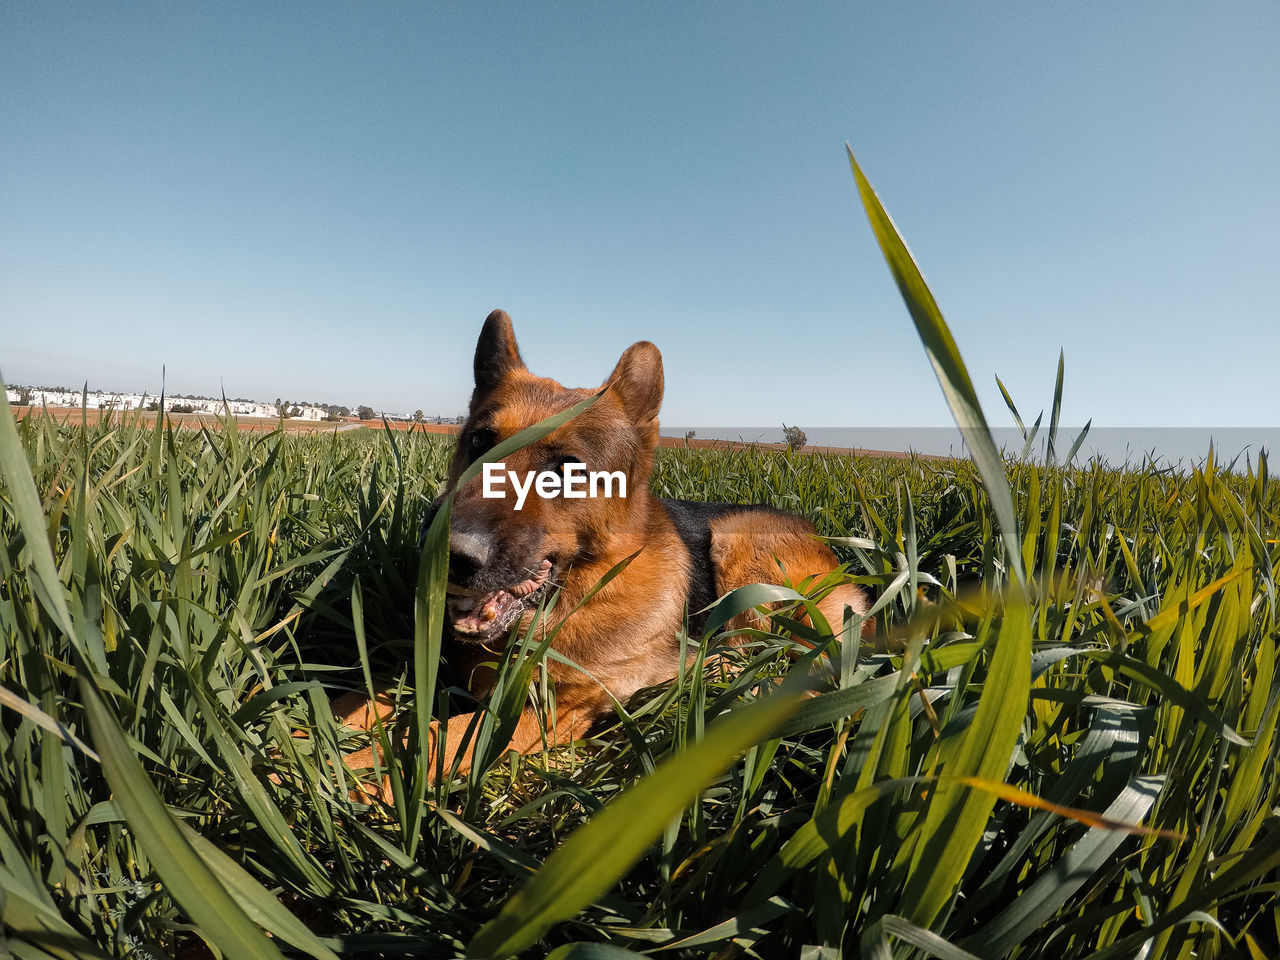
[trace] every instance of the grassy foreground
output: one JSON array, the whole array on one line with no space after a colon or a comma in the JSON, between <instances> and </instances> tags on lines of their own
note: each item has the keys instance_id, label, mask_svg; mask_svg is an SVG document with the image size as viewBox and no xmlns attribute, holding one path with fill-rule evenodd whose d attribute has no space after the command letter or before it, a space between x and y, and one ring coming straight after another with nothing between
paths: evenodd
<instances>
[{"instance_id":1,"label":"grassy foreground","mask_svg":"<svg viewBox=\"0 0 1280 960\"><path fill-rule=\"evenodd\" d=\"M550 929L543 946L586 940L697 957L741 950L767 956L849 954L964 956L926 931L976 956L1130 956L1151 935L1156 956L1273 956L1280 839L1276 827L1276 545L1280 499L1263 465L1242 474L1010 466L1030 583L1025 602L1001 599L1006 566L986 493L971 463L868 461L762 453L663 452L657 482L664 494L766 501L806 512L831 536L866 538L843 547L854 572L881 594L881 628L906 642L903 652L857 660L833 655L824 694L804 702L723 773L711 769L673 819L653 823L635 864L612 862L617 841L599 835L567 884L588 887L572 921ZM786 663L787 623L747 647L738 679L685 677L570 754L509 762L447 794L428 787L420 823L348 801L349 781L332 761L342 746L324 711L331 689L364 685L359 649L381 674L412 659L416 531L443 475L447 447L436 438L257 436L104 424L89 430L25 420L16 433L35 480L7 473L0 509L0 887L8 948L16 957L164 955L194 936L227 946L223 914L192 921L213 886L227 891L226 917L241 913L275 935L255 949L327 955L459 955L519 886L599 808L641 781L674 791L689 784L645 775L672 753L707 741L716 716L756 701ZM1166 832L1158 835L1091 828L1089 817L1048 803ZM28 522L14 488L26 482L41 500ZM174 849L153 849L163 818L174 823ZM113 737L122 747L113 772L106 757Z\"/></svg>"},{"instance_id":2,"label":"grassy foreground","mask_svg":"<svg viewBox=\"0 0 1280 960\"><path fill-rule=\"evenodd\" d=\"M676 682L622 708L614 725L552 755L504 760L453 785L428 783L416 750L392 750L393 805L356 803L339 754L364 744L328 719L331 694L397 678L411 747L426 720L461 704L439 664L440 569L430 546L419 563L418 529L444 478L449 442L422 434L309 436L167 429L127 420L85 426L13 418L0 414L0 957L512 956L623 957L1270 957L1280 953L1276 576L1280 497L1262 458L1233 470L1113 469L1005 462L976 443L973 462L880 461L760 452L662 451L654 483L663 495L769 503L811 515L878 600L875 616L892 652L858 656L852 622L824 637L782 615L735 652L736 672L704 671L701 655ZM984 422L945 326L869 200L873 222L962 427ZM545 698L526 659L508 661L491 714L472 734L480 754L494 757L528 690ZM749 591L725 600L722 614L780 594ZM818 696L797 697L794 684L818 682Z\"/></svg>"}]
</instances>

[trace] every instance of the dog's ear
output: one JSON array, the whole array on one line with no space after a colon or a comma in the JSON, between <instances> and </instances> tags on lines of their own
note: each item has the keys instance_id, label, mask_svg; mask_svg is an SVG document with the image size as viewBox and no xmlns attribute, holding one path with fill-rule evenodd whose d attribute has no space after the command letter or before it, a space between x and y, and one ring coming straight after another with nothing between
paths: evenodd
<instances>
[{"instance_id":1,"label":"dog's ear","mask_svg":"<svg viewBox=\"0 0 1280 960\"><path fill-rule=\"evenodd\" d=\"M526 369L520 355L509 316L503 310L494 310L487 317L477 342L474 359L475 397L487 396L511 371Z\"/></svg>"},{"instance_id":2,"label":"dog's ear","mask_svg":"<svg viewBox=\"0 0 1280 960\"><path fill-rule=\"evenodd\" d=\"M647 424L657 418L664 392L664 380L661 353L655 345L646 340L634 344L625 351L606 383L620 398L629 417L637 425Z\"/></svg>"}]
</instances>

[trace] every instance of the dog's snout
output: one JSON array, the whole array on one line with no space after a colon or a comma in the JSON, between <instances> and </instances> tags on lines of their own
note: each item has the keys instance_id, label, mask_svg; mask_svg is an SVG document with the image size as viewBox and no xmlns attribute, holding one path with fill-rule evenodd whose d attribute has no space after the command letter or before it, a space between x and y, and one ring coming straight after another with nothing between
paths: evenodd
<instances>
[{"instance_id":1,"label":"dog's snout","mask_svg":"<svg viewBox=\"0 0 1280 960\"><path fill-rule=\"evenodd\" d=\"M465 531L451 531L449 540L450 560L449 576L451 581L458 584L467 584L482 570L489 564L492 552L492 543L489 537Z\"/></svg>"}]
</instances>

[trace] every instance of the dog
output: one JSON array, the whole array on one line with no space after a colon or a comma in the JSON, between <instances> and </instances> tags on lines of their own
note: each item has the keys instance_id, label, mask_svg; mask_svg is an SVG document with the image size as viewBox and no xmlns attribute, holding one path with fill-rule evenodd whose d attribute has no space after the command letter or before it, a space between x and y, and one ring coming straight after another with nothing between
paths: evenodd
<instances>
[{"instance_id":1,"label":"dog","mask_svg":"<svg viewBox=\"0 0 1280 960\"><path fill-rule=\"evenodd\" d=\"M835 571L839 562L808 520L772 508L662 499L650 490L664 388L662 357L657 347L645 340L628 347L600 389L571 389L529 371L521 357L509 315L497 309L484 322L474 354L474 390L451 467L448 490L456 489L449 529L449 590L445 620L451 666L460 668L471 692L482 698L491 688L493 671L482 666L500 654L513 630L527 631L542 599L558 588L559 600L538 624L538 630L558 629L551 648L576 666L549 657L543 666L555 684L555 715L544 718L527 705L516 726L509 748L526 754L582 737L593 723L639 691L674 679L683 653L678 635L688 616L695 631L699 612L725 593L751 583L796 584ZM464 470L499 442L598 393L596 402L554 431L457 487ZM334 702L334 713L347 725L365 730L391 713L392 704L350 693ZM846 583L834 587L817 605L829 624L839 630L846 607L863 616L869 605L860 587ZM468 771L473 758L458 743L473 716L450 717L448 742L440 743L437 727L430 749L444 751L444 770ZM602 495L603 482L584 495L574 495L571 480L589 472L616 482ZM371 749L345 758L352 770L374 765ZM594 594L589 593L608 572L629 557L630 565ZM756 622L750 612L729 622L730 631ZM863 623L863 636L873 635L873 620Z\"/></svg>"}]
</instances>

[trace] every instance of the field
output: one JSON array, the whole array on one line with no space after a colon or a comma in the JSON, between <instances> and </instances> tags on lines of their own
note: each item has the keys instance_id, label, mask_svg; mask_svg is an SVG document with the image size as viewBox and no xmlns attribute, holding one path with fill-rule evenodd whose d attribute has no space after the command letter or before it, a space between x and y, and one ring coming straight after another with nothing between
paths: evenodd
<instances>
[{"instance_id":1,"label":"field","mask_svg":"<svg viewBox=\"0 0 1280 960\"><path fill-rule=\"evenodd\" d=\"M245 432L282 430L295 433L330 433L362 429L425 433L455 438L462 427L451 424L421 423L407 421L359 420L351 418L338 422L252 417L240 416L234 421L238 430ZM732 440L662 436L659 441L661 447L675 449L718 450L783 449L784 444L761 444ZM105 414L101 409L83 410L79 408L50 408L15 406L13 412L16 419L47 416L63 424L96 425ZM800 449L806 453L849 455L880 458L900 458L909 455L900 451L808 445ZM201 414L166 414L166 422L173 426L194 429L222 430L224 419ZM154 426L157 414L144 411L130 414L127 420L137 425ZM931 455L921 455L925 459L942 459Z\"/></svg>"},{"instance_id":2,"label":"field","mask_svg":"<svg viewBox=\"0 0 1280 960\"><path fill-rule=\"evenodd\" d=\"M859 650L853 621L821 635L782 612L737 651L732 673L702 669L715 637L688 637L694 664L674 682L624 706L588 739L548 755L503 759L500 746L526 695L552 696L532 680L536 638L524 638L505 662L489 716L470 735L492 764L455 783L429 783L419 750L391 749L392 805L358 802L340 757L368 739L336 728L326 707L332 694L391 679L403 700L397 723L418 743L430 718L466 708L440 667L441 556L416 546L428 502L440 494L451 438L370 430L324 435L174 427L164 422L17 420L0 409L0 955L19 957L622 957L1262 958L1280 955L1280 850L1276 577L1280 498L1263 456L1227 471L1210 460L1188 471L1004 458L972 441L973 461L893 459L743 450L662 449L653 485L664 495L773 504L810 515L877 600L874 616L888 652ZM864 202L958 419L978 431L984 423L950 336L866 188ZM721 601L721 617L766 598L749 590Z\"/></svg>"},{"instance_id":3,"label":"field","mask_svg":"<svg viewBox=\"0 0 1280 960\"><path fill-rule=\"evenodd\" d=\"M236 428L242 432L256 432L271 431L281 428L290 433L329 433L363 429L387 429L422 432L453 436L459 431L457 426L440 424L374 420L364 421L349 417L338 422L241 416L235 418ZM79 407L48 407L16 406L11 409L18 420L30 417L47 417L63 424L95 426L102 418L115 417L116 423L125 420L136 425L154 425L159 414L151 411L132 411L121 414L99 409L83 409ZM166 413L165 420L168 425L198 430L202 429L221 430L225 419L200 413Z\"/></svg>"}]
</instances>

